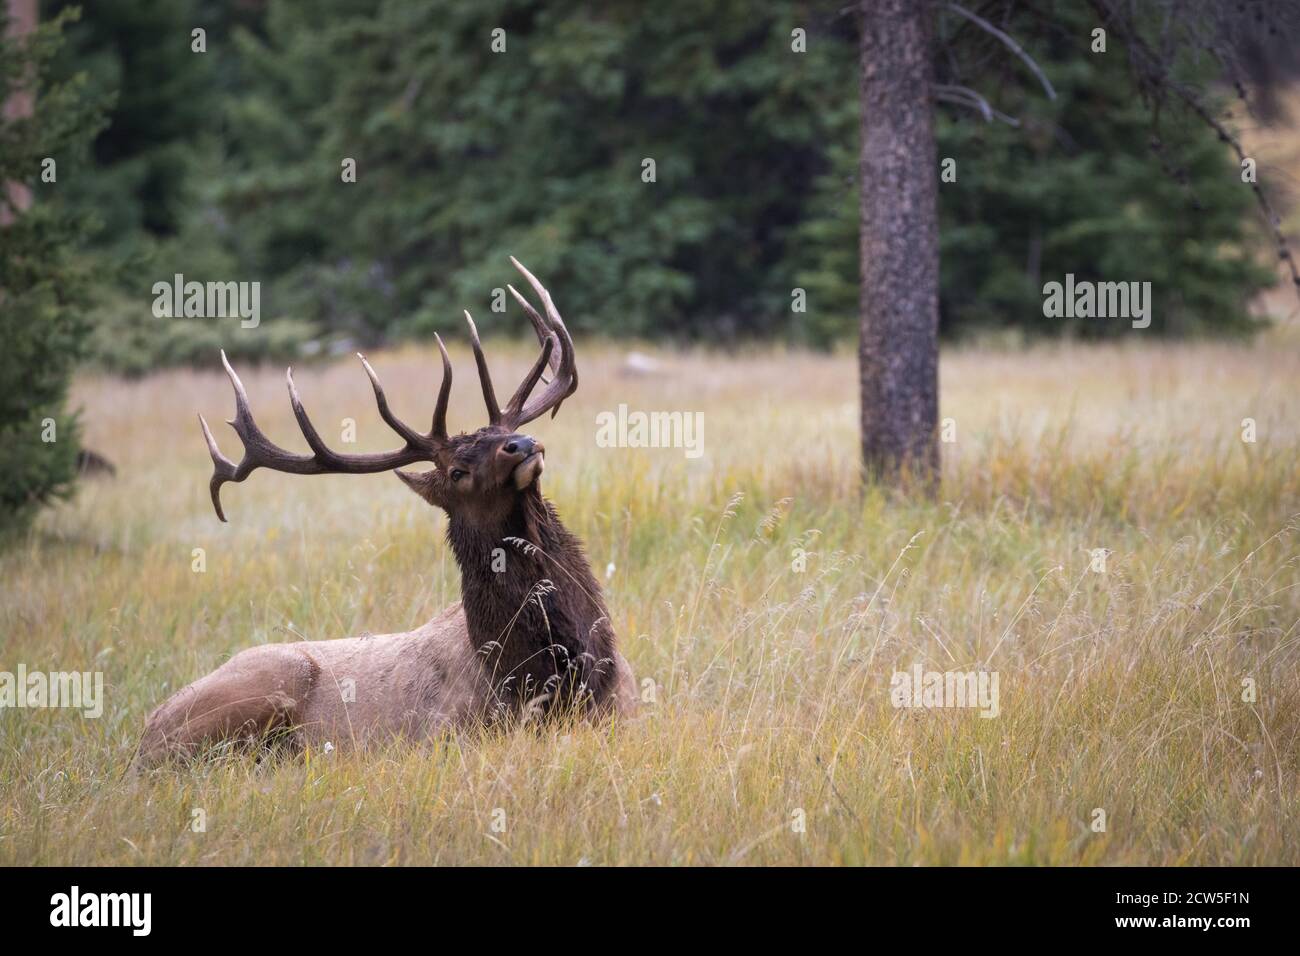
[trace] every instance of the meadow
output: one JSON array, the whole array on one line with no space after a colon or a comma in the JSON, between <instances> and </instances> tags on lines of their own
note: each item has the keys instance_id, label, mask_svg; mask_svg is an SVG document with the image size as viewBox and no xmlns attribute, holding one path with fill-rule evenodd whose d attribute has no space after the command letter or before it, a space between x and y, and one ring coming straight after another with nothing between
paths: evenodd
<instances>
[{"instance_id":1,"label":"meadow","mask_svg":"<svg viewBox=\"0 0 1300 956\"><path fill-rule=\"evenodd\" d=\"M578 341L581 387L556 418L532 426L548 447L544 490L586 545L646 700L638 719L609 726L559 726L354 753L331 749L263 763L240 754L136 777L125 773L147 711L248 644L408 630L458 598L458 572L443 540L446 519L389 476L303 478L263 472L222 492L229 524L218 523L208 498L209 462L195 414L205 414L227 454L237 457L229 383L217 372L168 371L135 381L89 376L76 382L88 444L117 463L117 479L91 481L0 558L0 669L103 671L107 701L99 720L58 709L0 711L0 864L1300 864L1300 550L1300 342L1276 331L1253 343L951 348L941 360L944 478L935 499L860 488L858 478L854 358L760 349L736 354L655 352L658 373L626 375L623 349ZM359 451L392 445L355 358L294 370L303 399L328 438L354 418ZM618 407L704 412L704 453L597 447L595 416ZM895 709L890 677L919 663L927 670L997 672L1001 706L993 719L968 708ZM431 348L369 355L399 416L420 424L432 409L439 373ZM241 369L262 429L289 447L302 448L279 369ZM483 424L469 350L450 342L457 375L449 422L456 429ZM533 355L521 341L486 345L498 381L517 381Z\"/></svg>"}]
</instances>

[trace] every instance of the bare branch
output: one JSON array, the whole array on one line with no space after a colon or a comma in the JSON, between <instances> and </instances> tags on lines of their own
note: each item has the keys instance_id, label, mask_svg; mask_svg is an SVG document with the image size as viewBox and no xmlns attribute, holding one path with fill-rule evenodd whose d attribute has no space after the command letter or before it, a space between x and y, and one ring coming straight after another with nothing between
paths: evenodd
<instances>
[{"instance_id":1,"label":"bare branch","mask_svg":"<svg viewBox=\"0 0 1300 956\"><path fill-rule=\"evenodd\" d=\"M1021 125L1018 120L993 108L984 97L968 87L955 85L937 84L933 87L935 99L973 108L981 113L986 122L991 122L996 119L1014 127Z\"/></svg>"},{"instance_id":2,"label":"bare branch","mask_svg":"<svg viewBox=\"0 0 1300 956\"><path fill-rule=\"evenodd\" d=\"M1204 104L1197 92L1172 76L1165 60L1155 53L1127 19L1117 13L1101 0L1088 0L1090 6L1106 26L1119 35L1129 50L1137 80L1144 93L1151 92L1158 103L1160 92L1170 91L1198 118L1216 132L1220 140L1230 146L1240 164L1248 158L1240 141ZM1285 262L1300 298L1300 273L1281 227L1281 219L1259 183L1250 184L1281 261Z\"/></svg>"},{"instance_id":3,"label":"bare branch","mask_svg":"<svg viewBox=\"0 0 1300 956\"><path fill-rule=\"evenodd\" d=\"M1014 39L985 19L953 2L946 3L948 9L975 24L998 39L1030 69L1038 79L1050 100L1056 100L1056 92L1043 71L1038 65Z\"/></svg>"}]
</instances>

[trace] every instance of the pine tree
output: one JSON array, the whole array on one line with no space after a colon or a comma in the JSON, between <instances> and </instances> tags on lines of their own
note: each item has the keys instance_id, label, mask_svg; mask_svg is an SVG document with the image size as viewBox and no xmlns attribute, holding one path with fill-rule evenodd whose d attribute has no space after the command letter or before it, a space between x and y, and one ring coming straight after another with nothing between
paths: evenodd
<instances>
[{"instance_id":1,"label":"pine tree","mask_svg":"<svg viewBox=\"0 0 1300 956\"><path fill-rule=\"evenodd\" d=\"M1043 284L1072 271L1078 279L1145 279L1159 292L1149 335L1246 334L1259 326L1246 307L1253 295L1276 280L1266 263L1271 253L1250 192L1233 157L1209 126L1172 110L1157 118L1150 103L1135 95L1122 43L1113 37L1107 55L1093 55L1088 47L1094 19L1077 6L1058 4L1049 19L1023 14L1008 25L1046 71L1058 96L1051 101L1012 59L1007 75L989 78L982 86L1017 126L944 104L935 116L939 161L952 160L952 182L940 181L940 328L949 337L1010 328L1027 337L1105 338L1128 334L1126 323L1048 320L1043 316ZM802 326L808 340L827 344L855 332L859 305L857 242L855 115L853 103L835 109L834 125L843 144L829 149L831 168L818 182L810 213L799 228L797 283L807 288L810 307ZM987 57L987 51L954 46L957 59ZM978 67L959 62L958 69L975 76ZM1008 59L994 49L995 63Z\"/></svg>"},{"instance_id":2,"label":"pine tree","mask_svg":"<svg viewBox=\"0 0 1300 956\"><path fill-rule=\"evenodd\" d=\"M34 108L10 108L0 118L0 291L0 491L0 534L11 535L26 526L38 507L70 492L76 469L78 440L76 416L65 408L69 378L82 349L87 328L84 315L89 276L78 251L90 234L90 224L54 199L60 184L85 171L84 150L99 121L99 111L85 95L83 79L47 83L50 61L60 42L62 28L76 14L67 12L29 33L8 33L8 16L0 27L0 100L10 104L31 96Z\"/></svg>"}]
</instances>

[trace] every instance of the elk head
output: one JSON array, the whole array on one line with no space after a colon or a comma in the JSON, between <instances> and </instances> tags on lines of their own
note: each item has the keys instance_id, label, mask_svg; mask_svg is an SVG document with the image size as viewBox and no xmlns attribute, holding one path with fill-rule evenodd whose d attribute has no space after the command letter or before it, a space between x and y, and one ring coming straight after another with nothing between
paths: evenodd
<instances>
[{"instance_id":1,"label":"elk head","mask_svg":"<svg viewBox=\"0 0 1300 956\"><path fill-rule=\"evenodd\" d=\"M284 450L266 438L254 421L244 387L222 352L222 361L236 394L236 417L229 422L243 443L244 456L237 465L221 453L203 417L199 417L215 468L209 489L218 518L226 521L218 493L225 482L241 482L258 467L294 474L365 474L392 470L420 496L451 514L464 513L486 517L507 512L517 496L534 489L544 467L544 446L518 429L549 411L554 415L564 400L575 392L578 381L572 340L545 287L512 256L511 260L542 303L544 317L512 286L508 287L529 317L541 345L540 355L503 410L499 405L473 319L465 312L489 423L475 432L448 436L446 414L452 381L452 366L441 338L436 336L444 373L429 433L418 432L392 414L376 373L363 356L358 354L373 387L379 415L405 441L402 447L386 453L340 454L327 447L308 417L288 369L286 377L292 408L312 454L304 455ZM419 462L433 462L435 469L415 474L396 469ZM553 376L537 398L529 399L548 366Z\"/></svg>"}]
</instances>

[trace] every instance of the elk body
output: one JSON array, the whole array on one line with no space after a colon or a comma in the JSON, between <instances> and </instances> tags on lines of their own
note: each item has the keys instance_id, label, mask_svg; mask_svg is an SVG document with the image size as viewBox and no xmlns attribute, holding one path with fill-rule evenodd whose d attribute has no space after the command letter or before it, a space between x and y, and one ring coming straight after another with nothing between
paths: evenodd
<instances>
[{"instance_id":1,"label":"elk body","mask_svg":"<svg viewBox=\"0 0 1300 956\"><path fill-rule=\"evenodd\" d=\"M511 286L543 346L540 355L504 409L499 407L473 320L466 314L489 423L475 432L450 436L445 423L453 369L440 337L443 376L430 432L420 434L392 414L377 376L362 356L381 417L404 441L403 448L380 454L338 454L325 445L310 421L288 372L290 402L312 455L294 454L271 443L255 424L242 383L222 354L236 397L235 429L245 448L244 458L236 465L222 454L201 415L200 421L215 466L210 493L219 519L226 520L218 494L224 482L241 482L258 466L298 475L393 471L424 500L448 512L448 540L462 576L462 600L419 628L406 633L256 646L238 653L218 669L177 692L148 716L136 763L147 767L174 756L190 757L221 741L287 741L292 745L359 746L400 736L424 738L504 720L574 713L594 718L633 711L637 702L632 672L619 652L600 589L581 546L539 490L545 447L518 429L549 411L553 416L578 383L573 342L545 287L512 258L542 304L541 314ZM395 470L417 462L432 462L434 469L417 473ZM538 397L530 397L548 368L552 377Z\"/></svg>"}]
</instances>

